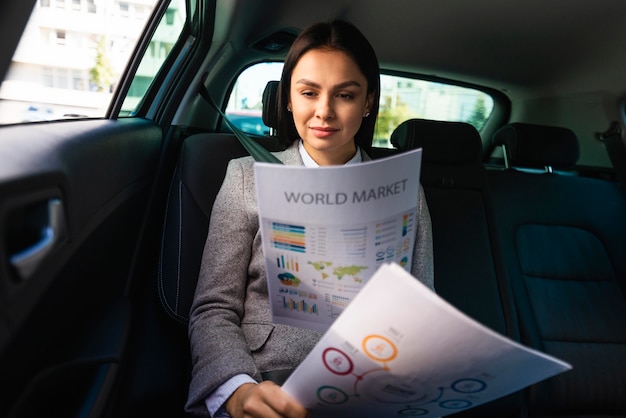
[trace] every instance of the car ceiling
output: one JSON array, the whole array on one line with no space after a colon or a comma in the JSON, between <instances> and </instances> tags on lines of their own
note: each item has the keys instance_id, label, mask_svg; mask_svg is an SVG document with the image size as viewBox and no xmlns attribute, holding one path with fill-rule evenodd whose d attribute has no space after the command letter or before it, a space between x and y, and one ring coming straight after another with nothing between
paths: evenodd
<instances>
[{"instance_id":1,"label":"car ceiling","mask_svg":"<svg viewBox=\"0 0 626 418\"><path fill-rule=\"evenodd\" d=\"M626 92L626 1L620 0L472 0L383 0L217 0L218 19L213 41L227 40L245 64L256 61L282 59L281 55L274 55L251 50L250 45L274 32L286 30L296 33L313 22L341 18L354 22L370 40L378 54L382 68L460 81L503 91L513 100L519 99L598 92L620 97ZM26 17L35 0L3 2L1 15L8 36L0 51L0 73L4 72Z\"/></svg>"},{"instance_id":2,"label":"car ceiling","mask_svg":"<svg viewBox=\"0 0 626 418\"><path fill-rule=\"evenodd\" d=\"M620 97L626 89L626 29L626 0L577 1L573 0L387 0L383 1L311 0L219 0L218 12L229 9L234 12L232 21L220 20L216 29L225 31L234 50L254 61L263 58L248 49L250 45L271 33L283 29L297 32L313 22L341 18L354 22L373 44L383 68L463 81L503 91L511 98L537 97L585 92L607 92ZM266 55L270 59L278 57Z\"/></svg>"}]
</instances>

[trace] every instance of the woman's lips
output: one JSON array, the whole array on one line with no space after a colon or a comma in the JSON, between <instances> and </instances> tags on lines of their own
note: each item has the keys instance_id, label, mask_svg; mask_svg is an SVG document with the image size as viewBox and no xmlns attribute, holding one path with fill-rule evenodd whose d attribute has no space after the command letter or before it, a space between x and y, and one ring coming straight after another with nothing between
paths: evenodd
<instances>
[{"instance_id":1,"label":"woman's lips","mask_svg":"<svg viewBox=\"0 0 626 418\"><path fill-rule=\"evenodd\" d=\"M340 130L336 128L326 127L312 127L310 128L315 136L319 138L326 138L331 136L335 133L339 131Z\"/></svg>"}]
</instances>

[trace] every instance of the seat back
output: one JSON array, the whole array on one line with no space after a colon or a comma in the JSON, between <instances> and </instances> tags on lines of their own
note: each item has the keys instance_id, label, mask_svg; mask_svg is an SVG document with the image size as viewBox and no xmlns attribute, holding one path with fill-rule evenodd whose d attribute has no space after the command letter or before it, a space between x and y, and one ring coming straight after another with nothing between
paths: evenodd
<instances>
[{"instance_id":1,"label":"seat back","mask_svg":"<svg viewBox=\"0 0 626 418\"><path fill-rule=\"evenodd\" d=\"M197 282L213 204L224 178L229 160L249 155L234 134L206 133L192 135L184 140L170 186L163 226L158 269L158 292L161 303L166 313L180 323L187 325ZM276 97L278 81L269 81L263 95L263 108L262 117L265 124L275 130L277 126ZM269 151L276 151L282 149L275 137L257 139Z\"/></svg>"},{"instance_id":2,"label":"seat back","mask_svg":"<svg viewBox=\"0 0 626 418\"><path fill-rule=\"evenodd\" d=\"M626 202L617 185L609 181L547 172L540 174L526 172L518 168L523 166L564 168L573 166L578 154L578 144L572 142L573 133L558 129L517 124L499 131L493 139L496 144L509 144L510 165L519 169L497 170L488 172L497 231L508 281L512 283L523 343L568 361L573 365L573 370L533 386L529 392L528 407L530 416L626 416L626 302L624 282L626 275ZM512 131L515 144L510 144Z\"/></svg>"},{"instance_id":3,"label":"seat back","mask_svg":"<svg viewBox=\"0 0 626 418\"><path fill-rule=\"evenodd\" d=\"M163 307L170 316L183 324L187 323L197 281L213 203L222 183L229 160L248 154L233 134L196 134L187 138L183 143L178 163L170 186L163 228L158 273L158 286L159 296Z\"/></svg>"},{"instance_id":4,"label":"seat back","mask_svg":"<svg viewBox=\"0 0 626 418\"><path fill-rule=\"evenodd\" d=\"M398 126L391 137L392 143L401 150L423 148L421 180L425 193L432 221L435 267L436 292L470 316L498 332L516 337L516 332L501 299L504 289L499 281L492 233L489 224L490 215L487 177L482 161L482 146L480 136L474 127L466 123L411 119Z\"/></svg>"},{"instance_id":5,"label":"seat back","mask_svg":"<svg viewBox=\"0 0 626 418\"><path fill-rule=\"evenodd\" d=\"M398 125L391 138L393 145L402 150L423 148L421 177L432 221L434 257L435 286L437 293L461 311L497 332L515 339L519 337L515 315L509 286L500 278L498 262L498 246L495 245L490 223L491 213L489 203L487 177L482 161L482 145L480 136L474 127L465 123L412 119ZM522 408L523 398L519 392L510 396L461 413L458 417L495 417L518 416Z\"/></svg>"},{"instance_id":6,"label":"seat back","mask_svg":"<svg viewBox=\"0 0 626 418\"><path fill-rule=\"evenodd\" d=\"M522 123L511 123L500 128L493 136L493 147L502 147L505 166L506 169L515 168L530 171L537 170L551 172L555 169L570 170L574 168L579 157L579 144L574 132L566 128Z\"/></svg>"}]
</instances>

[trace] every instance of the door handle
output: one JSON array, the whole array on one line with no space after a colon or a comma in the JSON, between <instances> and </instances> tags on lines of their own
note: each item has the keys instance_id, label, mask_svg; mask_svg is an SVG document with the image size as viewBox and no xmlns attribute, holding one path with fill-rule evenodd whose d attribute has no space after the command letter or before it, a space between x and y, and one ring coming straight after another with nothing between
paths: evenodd
<instances>
[{"instance_id":1,"label":"door handle","mask_svg":"<svg viewBox=\"0 0 626 418\"><path fill-rule=\"evenodd\" d=\"M47 201L47 222L41 231L41 236L40 240L26 248L10 256L10 263L17 272L20 279L25 280L32 276L38 268L62 238L65 226L63 212L63 205L61 199L54 198Z\"/></svg>"}]
</instances>

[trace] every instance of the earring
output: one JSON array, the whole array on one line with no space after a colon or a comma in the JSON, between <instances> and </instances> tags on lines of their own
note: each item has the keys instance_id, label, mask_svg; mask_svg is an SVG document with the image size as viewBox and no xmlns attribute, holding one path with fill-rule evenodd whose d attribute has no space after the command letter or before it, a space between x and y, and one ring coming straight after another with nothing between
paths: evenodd
<instances>
[{"instance_id":1,"label":"earring","mask_svg":"<svg viewBox=\"0 0 626 418\"><path fill-rule=\"evenodd\" d=\"M366 118L370 116L370 112L366 112L363 117Z\"/></svg>"},{"instance_id":2,"label":"earring","mask_svg":"<svg viewBox=\"0 0 626 418\"><path fill-rule=\"evenodd\" d=\"M290 112L292 111L290 106L288 104L287 109L287 111Z\"/></svg>"}]
</instances>

